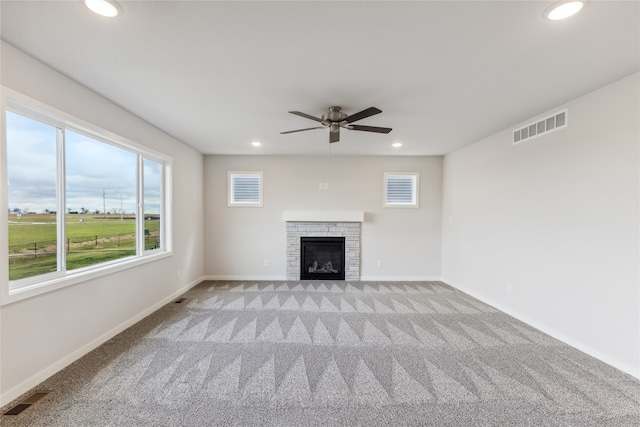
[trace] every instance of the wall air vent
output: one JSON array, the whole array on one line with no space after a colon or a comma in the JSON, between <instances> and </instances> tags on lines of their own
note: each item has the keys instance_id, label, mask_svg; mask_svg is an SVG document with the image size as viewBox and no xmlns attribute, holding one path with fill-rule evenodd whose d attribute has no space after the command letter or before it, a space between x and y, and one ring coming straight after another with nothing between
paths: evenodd
<instances>
[{"instance_id":1,"label":"wall air vent","mask_svg":"<svg viewBox=\"0 0 640 427\"><path fill-rule=\"evenodd\" d=\"M566 128L568 121L568 109L564 109L553 114L549 115L518 129L514 130L513 135L513 144L518 144L531 139L559 129Z\"/></svg>"}]
</instances>

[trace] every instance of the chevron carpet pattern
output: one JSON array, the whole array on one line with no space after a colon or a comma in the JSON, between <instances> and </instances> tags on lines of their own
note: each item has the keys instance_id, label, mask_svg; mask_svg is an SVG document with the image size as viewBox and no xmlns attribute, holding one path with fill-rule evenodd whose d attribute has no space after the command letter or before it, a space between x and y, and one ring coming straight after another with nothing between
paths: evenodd
<instances>
[{"instance_id":1,"label":"chevron carpet pattern","mask_svg":"<svg viewBox=\"0 0 640 427\"><path fill-rule=\"evenodd\" d=\"M344 425L402 425L625 426L640 425L640 382L440 282L352 282L292 281L286 282L204 282L185 294L185 302L169 304L45 382L37 389L53 389L54 393L19 416L1 418L6 425L73 426Z\"/></svg>"}]
</instances>

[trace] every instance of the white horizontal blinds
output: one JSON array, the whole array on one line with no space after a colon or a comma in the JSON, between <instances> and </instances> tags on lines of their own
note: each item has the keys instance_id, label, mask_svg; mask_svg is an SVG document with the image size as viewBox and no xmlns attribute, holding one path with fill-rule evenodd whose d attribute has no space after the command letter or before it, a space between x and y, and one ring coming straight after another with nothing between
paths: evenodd
<instances>
[{"instance_id":1,"label":"white horizontal blinds","mask_svg":"<svg viewBox=\"0 0 640 427\"><path fill-rule=\"evenodd\" d=\"M229 205L249 205L258 206L262 204L262 173L252 173L230 172L229 181L230 179L230 196Z\"/></svg>"},{"instance_id":2,"label":"white horizontal blinds","mask_svg":"<svg viewBox=\"0 0 640 427\"><path fill-rule=\"evenodd\" d=\"M234 181L233 185L234 191L233 195L235 203L257 203L260 199L260 180L258 176L234 176Z\"/></svg>"},{"instance_id":3,"label":"white horizontal blinds","mask_svg":"<svg viewBox=\"0 0 640 427\"><path fill-rule=\"evenodd\" d=\"M417 185L417 174L397 174L387 173L385 176L385 206L417 206L417 193L416 189Z\"/></svg>"},{"instance_id":4,"label":"white horizontal blinds","mask_svg":"<svg viewBox=\"0 0 640 427\"><path fill-rule=\"evenodd\" d=\"M407 176L387 176L387 204L409 204L413 203L413 184L414 182L413 177Z\"/></svg>"}]
</instances>

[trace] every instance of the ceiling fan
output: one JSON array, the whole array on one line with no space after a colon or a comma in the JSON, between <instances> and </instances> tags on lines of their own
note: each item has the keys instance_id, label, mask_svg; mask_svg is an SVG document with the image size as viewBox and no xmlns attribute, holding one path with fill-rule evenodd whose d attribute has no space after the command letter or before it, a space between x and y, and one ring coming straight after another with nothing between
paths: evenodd
<instances>
[{"instance_id":1,"label":"ceiling fan","mask_svg":"<svg viewBox=\"0 0 640 427\"><path fill-rule=\"evenodd\" d=\"M289 111L289 113L313 120L322 124L322 126L315 127L282 132L280 134L286 134L316 129L330 128L330 135L329 142L334 143L340 141L340 128L352 130L381 133L388 134L393 128L357 125L352 123L382 112L380 109L373 107L368 108L352 115L348 115L342 111L340 106L334 106L329 108L328 113L323 114L321 119L299 111Z\"/></svg>"}]
</instances>

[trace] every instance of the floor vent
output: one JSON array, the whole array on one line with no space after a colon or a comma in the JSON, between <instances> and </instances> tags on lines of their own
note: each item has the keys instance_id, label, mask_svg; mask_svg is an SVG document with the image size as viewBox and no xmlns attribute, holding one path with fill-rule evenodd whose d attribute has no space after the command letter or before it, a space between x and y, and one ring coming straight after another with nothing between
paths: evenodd
<instances>
[{"instance_id":1,"label":"floor vent","mask_svg":"<svg viewBox=\"0 0 640 427\"><path fill-rule=\"evenodd\" d=\"M184 302L187 299L183 297L184 298L180 298L174 302L177 304Z\"/></svg>"},{"instance_id":2,"label":"floor vent","mask_svg":"<svg viewBox=\"0 0 640 427\"><path fill-rule=\"evenodd\" d=\"M52 391L40 391L36 392L2 414L9 416L17 416L25 410L49 394Z\"/></svg>"},{"instance_id":3,"label":"floor vent","mask_svg":"<svg viewBox=\"0 0 640 427\"><path fill-rule=\"evenodd\" d=\"M567 126L568 118L568 108L537 120L536 121L513 131L513 145L518 144L531 139L565 127Z\"/></svg>"}]
</instances>

